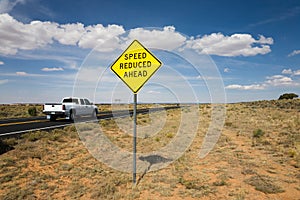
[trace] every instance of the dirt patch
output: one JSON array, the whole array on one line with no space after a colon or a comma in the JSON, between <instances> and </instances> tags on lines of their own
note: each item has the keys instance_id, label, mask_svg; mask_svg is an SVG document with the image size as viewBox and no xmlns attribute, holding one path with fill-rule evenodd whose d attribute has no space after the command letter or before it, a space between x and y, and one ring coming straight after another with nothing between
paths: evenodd
<instances>
[{"instance_id":1,"label":"dirt patch","mask_svg":"<svg viewBox=\"0 0 300 200\"><path fill-rule=\"evenodd\" d=\"M132 175L112 169L92 157L79 138L74 125L63 129L50 131L40 131L26 134L18 139L11 138L2 141L10 144L14 149L0 155L0 199L299 199L300 193L300 139L299 134L300 126L299 99L291 101L267 101L225 105L227 109L225 125L222 134L213 150L205 158L199 159L199 152L211 120L211 105L199 105L200 116L199 129L191 145L180 158L161 170L137 174L140 183L134 187L132 183ZM180 113L177 109L167 111L167 120L163 129L153 137L149 135L138 139L138 151L145 152L152 151L169 143L176 134L179 125ZM99 124L109 139L115 144L127 150L131 150L132 144L131 136L123 133L113 120L102 120ZM93 136L97 131L95 126L84 125L80 128L88 131L89 137ZM139 115L139 124L146 125L152 121L148 115Z\"/></svg>"}]
</instances>

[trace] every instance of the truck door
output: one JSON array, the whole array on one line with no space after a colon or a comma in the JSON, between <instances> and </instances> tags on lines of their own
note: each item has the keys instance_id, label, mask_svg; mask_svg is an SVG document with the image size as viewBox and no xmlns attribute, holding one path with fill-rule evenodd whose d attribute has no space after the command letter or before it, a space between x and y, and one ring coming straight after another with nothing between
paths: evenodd
<instances>
[{"instance_id":1,"label":"truck door","mask_svg":"<svg viewBox=\"0 0 300 200\"><path fill-rule=\"evenodd\" d=\"M85 109L86 113L84 114L89 114L90 115L93 111L93 107L89 100L88 99L84 99L85 106L86 110Z\"/></svg>"},{"instance_id":2,"label":"truck door","mask_svg":"<svg viewBox=\"0 0 300 200\"><path fill-rule=\"evenodd\" d=\"M84 115L86 111L84 110L86 110L84 100L83 99L79 99L80 104L78 109L76 110L80 111L77 113L80 115Z\"/></svg>"}]
</instances>

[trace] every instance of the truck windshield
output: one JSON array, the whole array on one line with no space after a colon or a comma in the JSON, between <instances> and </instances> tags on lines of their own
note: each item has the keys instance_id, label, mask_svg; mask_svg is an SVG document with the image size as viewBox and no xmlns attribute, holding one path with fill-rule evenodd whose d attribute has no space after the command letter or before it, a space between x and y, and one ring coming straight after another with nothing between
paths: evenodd
<instances>
[{"instance_id":1,"label":"truck windshield","mask_svg":"<svg viewBox=\"0 0 300 200\"><path fill-rule=\"evenodd\" d=\"M77 99L67 98L69 99L65 99L64 98L63 103L72 103L79 104L78 99Z\"/></svg>"}]
</instances>

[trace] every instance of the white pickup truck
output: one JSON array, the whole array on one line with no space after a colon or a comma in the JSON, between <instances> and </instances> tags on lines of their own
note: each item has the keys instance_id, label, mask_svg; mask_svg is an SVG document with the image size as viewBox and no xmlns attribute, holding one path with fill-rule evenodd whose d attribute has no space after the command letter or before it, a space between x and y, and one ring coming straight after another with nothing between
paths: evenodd
<instances>
[{"instance_id":1,"label":"white pickup truck","mask_svg":"<svg viewBox=\"0 0 300 200\"><path fill-rule=\"evenodd\" d=\"M93 104L86 98L69 97L65 97L64 99L63 97L62 103L47 103L43 105L43 113L47 115L47 119L50 119L50 121L55 121L57 117L61 117L74 121L75 117L80 116L87 115L91 116L95 118L98 112L98 107Z\"/></svg>"}]
</instances>

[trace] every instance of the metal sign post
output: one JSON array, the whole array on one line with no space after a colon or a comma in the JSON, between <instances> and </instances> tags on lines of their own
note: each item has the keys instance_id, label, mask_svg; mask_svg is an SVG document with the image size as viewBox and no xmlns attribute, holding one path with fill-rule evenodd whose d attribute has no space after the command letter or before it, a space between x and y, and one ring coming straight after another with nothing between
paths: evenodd
<instances>
[{"instance_id":1,"label":"metal sign post","mask_svg":"<svg viewBox=\"0 0 300 200\"><path fill-rule=\"evenodd\" d=\"M136 182L136 143L137 133L136 129L137 121L137 114L136 116L137 108L137 93L134 93L134 101L133 118L134 123L133 130L133 183L135 186Z\"/></svg>"},{"instance_id":2,"label":"metal sign post","mask_svg":"<svg viewBox=\"0 0 300 200\"><path fill-rule=\"evenodd\" d=\"M161 66L162 62L158 59L147 49L138 41L134 40L128 47L110 67L113 72L133 91L134 95L134 105L133 116L134 120L133 135L133 184L136 184L136 144L137 132L136 128L137 122L137 93L141 88L150 78Z\"/></svg>"}]
</instances>

